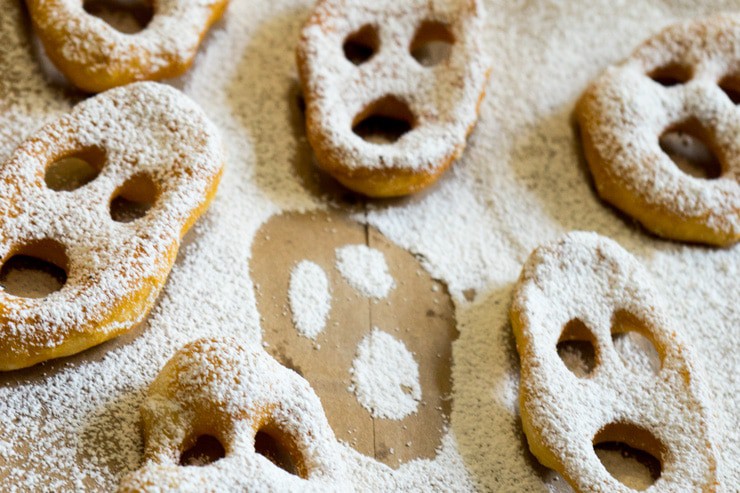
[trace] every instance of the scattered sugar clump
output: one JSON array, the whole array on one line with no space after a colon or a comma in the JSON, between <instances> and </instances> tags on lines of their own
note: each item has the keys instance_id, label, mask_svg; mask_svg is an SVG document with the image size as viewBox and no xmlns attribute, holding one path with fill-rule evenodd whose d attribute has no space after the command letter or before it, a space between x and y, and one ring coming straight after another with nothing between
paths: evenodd
<instances>
[{"instance_id":1,"label":"scattered sugar clump","mask_svg":"<svg viewBox=\"0 0 740 493\"><path fill-rule=\"evenodd\" d=\"M303 336L311 339L315 339L323 331L331 305L331 296L328 279L323 269L315 263L304 259L291 271L289 290L289 300L294 324L298 332Z\"/></svg>"},{"instance_id":2,"label":"scattered sugar clump","mask_svg":"<svg viewBox=\"0 0 740 493\"><path fill-rule=\"evenodd\" d=\"M360 404L376 418L399 420L415 412L421 399L421 389L419 381L419 367L412 354L403 343L387 333L376 328L358 344L356 356L351 369L352 383L350 390L354 392Z\"/></svg>"},{"instance_id":3,"label":"scattered sugar clump","mask_svg":"<svg viewBox=\"0 0 740 493\"><path fill-rule=\"evenodd\" d=\"M395 286L394 280L390 274L384 255L378 250L362 245L347 245L336 250L337 262L337 268L350 285L365 296L378 299L387 297L389 293Z\"/></svg>"},{"instance_id":4,"label":"scattered sugar clump","mask_svg":"<svg viewBox=\"0 0 740 493\"><path fill-rule=\"evenodd\" d=\"M8 459L14 456L15 454L12 445L6 442L2 441L0 441L0 458L3 458Z\"/></svg>"}]
</instances>

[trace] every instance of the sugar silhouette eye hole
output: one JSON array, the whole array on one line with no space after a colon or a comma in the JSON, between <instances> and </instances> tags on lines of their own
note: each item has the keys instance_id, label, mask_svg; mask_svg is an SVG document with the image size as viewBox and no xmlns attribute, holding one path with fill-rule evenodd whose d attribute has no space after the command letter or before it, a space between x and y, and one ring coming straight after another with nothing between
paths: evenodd
<instances>
[{"instance_id":1,"label":"sugar silhouette eye hole","mask_svg":"<svg viewBox=\"0 0 740 493\"><path fill-rule=\"evenodd\" d=\"M450 30L448 25L440 22L427 20L422 23L417 30L411 43L409 49L412 56L421 66L430 67L443 63L450 57L455 41L454 36Z\"/></svg>"},{"instance_id":2,"label":"sugar silhouette eye hole","mask_svg":"<svg viewBox=\"0 0 740 493\"><path fill-rule=\"evenodd\" d=\"M348 244L335 250L337 260L336 266L346 281L356 290L364 296L376 299L386 298L396 285L383 251L360 244Z\"/></svg>"},{"instance_id":3,"label":"sugar silhouette eye hole","mask_svg":"<svg viewBox=\"0 0 740 493\"><path fill-rule=\"evenodd\" d=\"M683 84L691 80L693 73L692 69L687 65L675 62L661 66L649 72L648 75L653 81L665 87L671 87Z\"/></svg>"},{"instance_id":4,"label":"sugar silhouette eye hole","mask_svg":"<svg viewBox=\"0 0 740 493\"><path fill-rule=\"evenodd\" d=\"M315 340L324 329L331 307L331 295L328 277L323 269L315 263L307 260L302 260L292 269L289 284L289 301L293 322L298 333L305 337Z\"/></svg>"},{"instance_id":5,"label":"sugar silhouette eye hole","mask_svg":"<svg viewBox=\"0 0 740 493\"><path fill-rule=\"evenodd\" d=\"M722 174L722 167L720 159L714 151L707 132L699 122L693 118L670 127L660 136L659 141L660 148L675 164L681 171L696 178L709 179L719 178Z\"/></svg>"},{"instance_id":6,"label":"sugar silhouette eye hole","mask_svg":"<svg viewBox=\"0 0 740 493\"><path fill-rule=\"evenodd\" d=\"M125 34L135 34L144 30L150 23L154 15L154 9L152 0L85 0L83 4L84 10L89 14L101 19L118 31Z\"/></svg>"},{"instance_id":7,"label":"sugar silhouette eye hole","mask_svg":"<svg viewBox=\"0 0 740 493\"><path fill-rule=\"evenodd\" d=\"M69 262L63 245L53 240L48 239L39 241L30 242L16 249L13 255L3 262L0 268L0 285L5 292L14 296L26 298L43 298L63 288L67 280Z\"/></svg>"},{"instance_id":8,"label":"sugar silhouette eye hole","mask_svg":"<svg viewBox=\"0 0 740 493\"><path fill-rule=\"evenodd\" d=\"M361 65L371 59L378 51L380 46L380 42L376 26L367 24L348 36L345 40L343 45L343 49L346 59L355 65Z\"/></svg>"},{"instance_id":9,"label":"sugar silhouette eye hole","mask_svg":"<svg viewBox=\"0 0 740 493\"><path fill-rule=\"evenodd\" d=\"M82 187L96 179L101 171L105 161L105 153L102 149L94 148L90 148L75 152L56 160L48 165L45 171L44 181L47 187L55 191L66 192L70 192Z\"/></svg>"}]
</instances>

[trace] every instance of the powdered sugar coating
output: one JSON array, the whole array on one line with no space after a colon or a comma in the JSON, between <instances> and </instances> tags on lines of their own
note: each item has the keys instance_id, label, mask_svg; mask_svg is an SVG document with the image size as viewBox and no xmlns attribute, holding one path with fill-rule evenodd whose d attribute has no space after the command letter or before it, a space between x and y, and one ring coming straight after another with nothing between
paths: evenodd
<instances>
[{"instance_id":1,"label":"powdered sugar coating","mask_svg":"<svg viewBox=\"0 0 740 493\"><path fill-rule=\"evenodd\" d=\"M151 386L142 411L145 430L147 460L142 468L123 480L120 491L267 491L278 487L282 491L347 491L345 472L339 446L327 421L318 398L306 381L293 371L281 366L260 348L249 348L235 339L201 339L186 346L171 359ZM306 479L288 473L254 451L254 435L263 428L274 427L289 436L299 454ZM178 466L186 441L205 433L212 434L220 440L226 452L226 457L205 466Z\"/></svg>"},{"instance_id":2,"label":"powdered sugar coating","mask_svg":"<svg viewBox=\"0 0 740 493\"><path fill-rule=\"evenodd\" d=\"M735 242L740 236L740 141L736 138L740 130L740 109L717 84L724 78L740 76L740 15L725 15L698 21L690 21L673 25L647 41L625 62L609 69L592 84L579 103L578 114L583 132L595 154L589 157L590 167L604 166L605 172L595 174L597 188L606 198L633 215L649 228L664 236L680 239L718 243ZM689 120L696 121L707 134L709 145L716 154L722 166L722 176L712 180L693 177L681 171L660 147L658 139L666 129ZM689 81L666 87L651 79L649 74L667 67L688 71ZM708 231L709 238L673 231L686 222L695 222ZM626 201L641 204L632 208L610 195L616 181L630 197ZM651 217L653 209L669 217L673 225L660 225Z\"/></svg>"},{"instance_id":3,"label":"powdered sugar coating","mask_svg":"<svg viewBox=\"0 0 740 493\"><path fill-rule=\"evenodd\" d=\"M121 33L103 20L86 12L83 0L27 0L34 26L49 55L60 70L83 89L98 91L139 80L156 80L181 74L192 62L204 33L224 9L228 0L157 0L153 2L154 16L143 31L133 34Z\"/></svg>"},{"instance_id":4,"label":"powdered sugar coating","mask_svg":"<svg viewBox=\"0 0 740 493\"><path fill-rule=\"evenodd\" d=\"M558 469L578 491L632 491L608 474L593 451L593 439L607 425L618 423L633 424L652 433L662 445L662 472L654 491L706 491L715 489L717 480L717 461L709 409L702 376L667 309L661 303L637 261L613 241L593 233L570 233L560 240L536 249L525 265L514 295L512 319L522 366L521 391L522 420L534 453L549 466ZM611 336L620 315L626 313L633 321L634 329L644 331L653 341L662 357L662 365L657 377L627 370L611 342ZM590 378L580 378L569 371L557 355L556 346L564 327L573 320L582 321L593 336L597 355L597 365ZM539 442L547 449L547 456L539 456ZM551 454L557 464L549 463Z\"/></svg>"},{"instance_id":5,"label":"powdered sugar coating","mask_svg":"<svg viewBox=\"0 0 740 493\"><path fill-rule=\"evenodd\" d=\"M222 148L217 131L192 101L171 87L152 83L139 83L105 93L80 104L70 113L43 128L21 144L0 170L0 216L0 258L6 260L27 245L48 239L61 245L68 260L67 282L61 289L42 299L19 298L0 290L0 350L3 354L1 369L12 369L30 365L49 358L77 352L128 330L144 318L161 288L177 252L180 238L204 209L220 178L223 162ZM44 182L46 167L59 159L89 149L96 149L105 156L101 172L94 181L72 192L51 190ZM110 216L109 205L118 190L130 177L148 175L156 187L156 201L144 217L129 223L116 222Z\"/></svg>"},{"instance_id":6,"label":"powdered sugar coating","mask_svg":"<svg viewBox=\"0 0 740 493\"><path fill-rule=\"evenodd\" d=\"M480 35L483 24L483 8L478 0L416 0L401 2L386 0L367 2L360 0L321 0L316 6L311 19L302 32L298 55L304 92L306 96L308 126L327 140L325 152L351 170L375 169L432 171L462 152L467 135L477 118L477 109L489 66ZM407 104L415 117L414 128L393 144L379 145L365 141L352 131L355 117L375 101L391 94ZM417 28L426 20L439 22L448 26L455 40L448 60L434 67L423 67L410 55L409 48ZM375 26L379 39L378 52L359 67L347 60L342 49L345 39L366 25Z\"/></svg>"}]
</instances>

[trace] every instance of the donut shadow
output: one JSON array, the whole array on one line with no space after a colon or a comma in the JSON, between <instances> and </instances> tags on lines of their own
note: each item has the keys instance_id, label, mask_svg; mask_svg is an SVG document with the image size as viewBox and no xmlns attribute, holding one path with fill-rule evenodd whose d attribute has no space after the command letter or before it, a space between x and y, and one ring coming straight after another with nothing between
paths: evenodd
<instances>
[{"instance_id":1,"label":"donut shadow","mask_svg":"<svg viewBox=\"0 0 740 493\"><path fill-rule=\"evenodd\" d=\"M330 175L317 166L313 150L310 145L306 133L305 110L305 99L298 79L294 79L291 83L287 96L289 105L291 131L298 144L295 158L292 163L296 173L304 187L314 196L335 207L354 208L359 208L365 205L370 199L345 187Z\"/></svg>"},{"instance_id":2,"label":"donut shadow","mask_svg":"<svg viewBox=\"0 0 740 493\"><path fill-rule=\"evenodd\" d=\"M460 157L452 162L449 168L444 171L436 180L422 189L404 196L380 198L365 198L368 207L382 210L396 208L401 208L421 203L425 201L431 196L436 194L451 182L457 179L456 174L463 171L466 164L465 154L469 147L473 147L476 136L477 125L468 137L466 141L465 149Z\"/></svg>"},{"instance_id":3,"label":"donut shadow","mask_svg":"<svg viewBox=\"0 0 740 493\"><path fill-rule=\"evenodd\" d=\"M186 92L186 87L191 78L200 73L197 69L199 59L204 53L208 51L211 44L215 43L220 33L224 32L227 17L229 16L229 11L231 7L231 2L226 8L223 15L211 25L204 35L193 58L191 67L181 75L171 78L163 79L156 82L165 83L183 92Z\"/></svg>"},{"instance_id":4,"label":"donut shadow","mask_svg":"<svg viewBox=\"0 0 740 493\"><path fill-rule=\"evenodd\" d=\"M650 233L635 220L600 198L583 151L579 128L570 104L544 116L525 130L514 142L510 165L514 176L541 205L541 211L566 231L578 230L595 232L613 239L629 250L643 257L649 256L656 250L674 249L678 243L660 238Z\"/></svg>"},{"instance_id":5,"label":"donut shadow","mask_svg":"<svg viewBox=\"0 0 740 493\"><path fill-rule=\"evenodd\" d=\"M38 68L38 72L43 78L46 84L51 88L61 93L64 98L69 100L73 105L93 95L84 92L74 86L56 67L46 54L40 39L36 34L33 28L28 9L25 2L20 2L20 8L22 12L22 25L26 39L25 42L28 46L28 50L32 59L36 61Z\"/></svg>"},{"instance_id":6,"label":"donut shadow","mask_svg":"<svg viewBox=\"0 0 740 493\"><path fill-rule=\"evenodd\" d=\"M246 129L251 141L255 157L255 170L253 179L258 187L276 203L283 206L290 205L296 200L291 195L309 195L312 199L339 206L353 208L362 205L365 199L344 187L315 165L313 152L306 136L303 98L297 75L295 52L302 27L309 14L308 8L297 8L282 13L261 23L253 35L240 60L236 60L236 71L225 89L228 102L235 108L241 109L234 112L237 122ZM289 140L275 140L278 136Z\"/></svg>"},{"instance_id":7,"label":"donut shadow","mask_svg":"<svg viewBox=\"0 0 740 493\"><path fill-rule=\"evenodd\" d=\"M146 320L133 327L129 332L70 356L49 360L26 368L0 373L0 387L18 387L40 382L55 374L89 363L99 362L104 359L107 353L117 348L128 344L138 337L146 328Z\"/></svg>"},{"instance_id":8,"label":"donut shadow","mask_svg":"<svg viewBox=\"0 0 740 493\"><path fill-rule=\"evenodd\" d=\"M659 241L671 243L667 240L658 236L644 228L641 223L632 217L610 203L602 199L598 192L594 178L584 152L580 125L578 124L575 112L571 112L569 119L570 125L572 129L575 154L577 158L578 167L591 192L591 196L614 215L625 227L633 231L641 233Z\"/></svg>"},{"instance_id":9,"label":"donut shadow","mask_svg":"<svg viewBox=\"0 0 740 493\"><path fill-rule=\"evenodd\" d=\"M461 456L468 470L481 491L499 491L503 485L516 485L522 491L544 490L544 483L552 483L554 473L540 464L530 451L521 424L519 412L519 359L509 321L508 311L514 283L483 293L479 293L474 301L457 305L460 336L453 346L454 367L453 374L455 400L453 407L451 426L456 438Z\"/></svg>"},{"instance_id":10,"label":"donut shadow","mask_svg":"<svg viewBox=\"0 0 740 493\"><path fill-rule=\"evenodd\" d=\"M144 456L144 440L142 432L140 409L146 393L146 388L137 388L124 391L91 412L87 418L79 433L80 438L76 451L77 462L82 466L98 471L102 469L106 471L106 475L121 477L139 468ZM93 484L87 486L93 489L102 487L90 479Z\"/></svg>"},{"instance_id":11,"label":"donut shadow","mask_svg":"<svg viewBox=\"0 0 740 493\"><path fill-rule=\"evenodd\" d=\"M41 126L50 116L69 110L71 97L63 90L48 83L47 79L37 65L32 44L34 36L24 2L9 2L0 18L0 73L0 112L2 123L0 127L0 161L6 160L20 143L37 127Z\"/></svg>"}]
</instances>

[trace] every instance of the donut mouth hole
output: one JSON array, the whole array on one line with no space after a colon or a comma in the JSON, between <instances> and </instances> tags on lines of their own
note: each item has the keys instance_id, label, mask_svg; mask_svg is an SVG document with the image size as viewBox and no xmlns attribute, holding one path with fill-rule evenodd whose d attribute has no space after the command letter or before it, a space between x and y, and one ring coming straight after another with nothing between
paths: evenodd
<instances>
[{"instance_id":1,"label":"donut mouth hole","mask_svg":"<svg viewBox=\"0 0 740 493\"><path fill-rule=\"evenodd\" d=\"M719 87L735 105L740 104L740 76L726 76L721 79L718 84Z\"/></svg>"},{"instance_id":2,"label":"donut mouth hole","mask_svg":"<svg viewBox=\"0 0 740 493\"><path fill-rule=\"evenodd\" d=\"M377 29L375 26L367 24L351 34L346 38L343 45L343 49L346 59L355 65L360 65L370 60L379 50L380 42Z\"/></svg>"},{"instance_id":3,"label":"donut mouth hole","mask_svg":"<svg viewBox=\"0 0 740 493\"><path fill-rule=\"evenodd\" d=\"M46 167L44 178L47 187L55 191L73 191L80 188L96 179L100 173L104 164L106 158L105 153L102 149L96 148L88 148L68 155L56 160Z\"/></svg>"},{"instance_id":4,"label":"donut mouth hole","mask_svg":"<svg viewBox=\"0 0 740 493\"><path fill-rule=\"evenodd\" d=\"M5 293L16 297L42 299L62 289L66 283L69 269L69 263L64 246L55 240L45 239L30 242L12 250L10 255L4 260L0 269L0 285Z\"/></svg>"},{"instance_id":5,"label":"donut mouth hole","mask_svg":"<svg viewBox=\"0 0 740 493\"><path fill-rule=\"evenodd\" d=\"M353 132L358 136L370 143L383 145L392 144L396 142L415 127L415 116L407 104L395 96L386 96L370 104L359 114L355 117L352 128Z\"/></svg>"},{"instance_id":6,"label":"donut mouth hole","mask_svg":"<svg viewBox=\"0 0 740 493\"><path fill-rule=\"evenodd\" d=\"M604 467L614 478L629 488L640 491L648 489L660 478L663 468L663 457L665 457L665 447L650 431L630 423L612 423L602 428L594 437L593 444L594 451Z\"/></svg>"},{"instance_id":7,"label":"donut mouth hole","mask_svg":"<svg viewBox=\"0 0 740 493\"><path fill-rule=\"evenodd\" d=\"M671 87L683 84L689 81L693 76L693 69L689 66L678 62L674 62L659 67L649 72L648 75L653 81L665 87Z\"/></svg>"},{"instance_id":8,"label":"donut mouth hole","mask_svg":"<svg viewBox=\"0 0 740 493\"><path fill-rule=\"evenodd\" d=\"M723 171L721 162L714 148L709 132L695 119L690 119L672 126L665 130L659 139L660 148L682 172L695 178L706 179L716 179L720 177Z\"/></svg>"},{"instance_id":9,"label":"donut mouth hole","mask_svg":"<svg viewBox=\"0 0 740 493\"><path fill-rule=\"evenodd\" d=\"M435 66L448 60L451 54L453 46L455 42L455 37L447 24L437 21L425 20L417 29L409 47L410 55L421 65L427 67Z\"/></svg>"},{"instance_id":10,"label":"donut mouth hole","mask_svg":"<svg viewBox=\"0 0 740 493\"><path fill-rule=\"evenodd\" d=\"M182 466L205 466L216 462L226 456L225 449L219 439L212 435L204 434L196 437L193 441L192 445L186 448L181 454L179 464Z\"/></svg>"},{"instance_id":11,"label":"donut mouth hole","mask_svg":"<svg viewBox=\"0 0 740 493\"><path fill-rule=\"evenodd\" d=\"M150 23L154 15L154 8L152 0L84 0L83 5L85 12L102 20L118 31L124 34L135 34L144 30Z\"/></svg>"},{"instance_id":12,"label":"donut mouth hole","mask_svg":"<svg viewBox=\"0 0 740 493\"><path fill-rule=\"evenodd\" d=\"M626 311L617 311L613 317L611 333L614 347L626 368L648 376L657 376L662 367L663 356L658 350L652 335L645 325L634 315Z\"/></svg>"},{"instance_id":13,"label":"donut mouth hole","mask_svg":"<svg viewBox=\"0 0 740 493\"><path fill-rule=\"evenodd\" d=\"M268 424L260 428L255 435L255 440L254 445L256 453L263 456L279 468L290 474L306 479L308 475L302 461L302 457L292 436L281 430L273 424Z\"/></svg>"},{"instance_id":14,"label":"donut mouth hole","mask_svg":"<svg viewBox=\"0 0 740 493\"><path fill-rule=\"evenodd\" d=\"M576 318L568 322L565 326L562 332L556 347L558 355L563 363L570 372L579 378L587 378L592 375L597 365L597 360L596 340L592 332L581 320Z\"/></svg>"},{"instance_id":15,"label":"donut mouth hole","mask_svg":"<svg viewBox=\"0 0 740 493\"><path fill-rule=\"evenodd\" d=\"M117 222L126 223L132 222L145 216L155 203L159 192L156 185L151 176L145 173L140 173L130 178L114 192L110 202L110 214L112 219Z\"/></svg>"}]
</instances>

